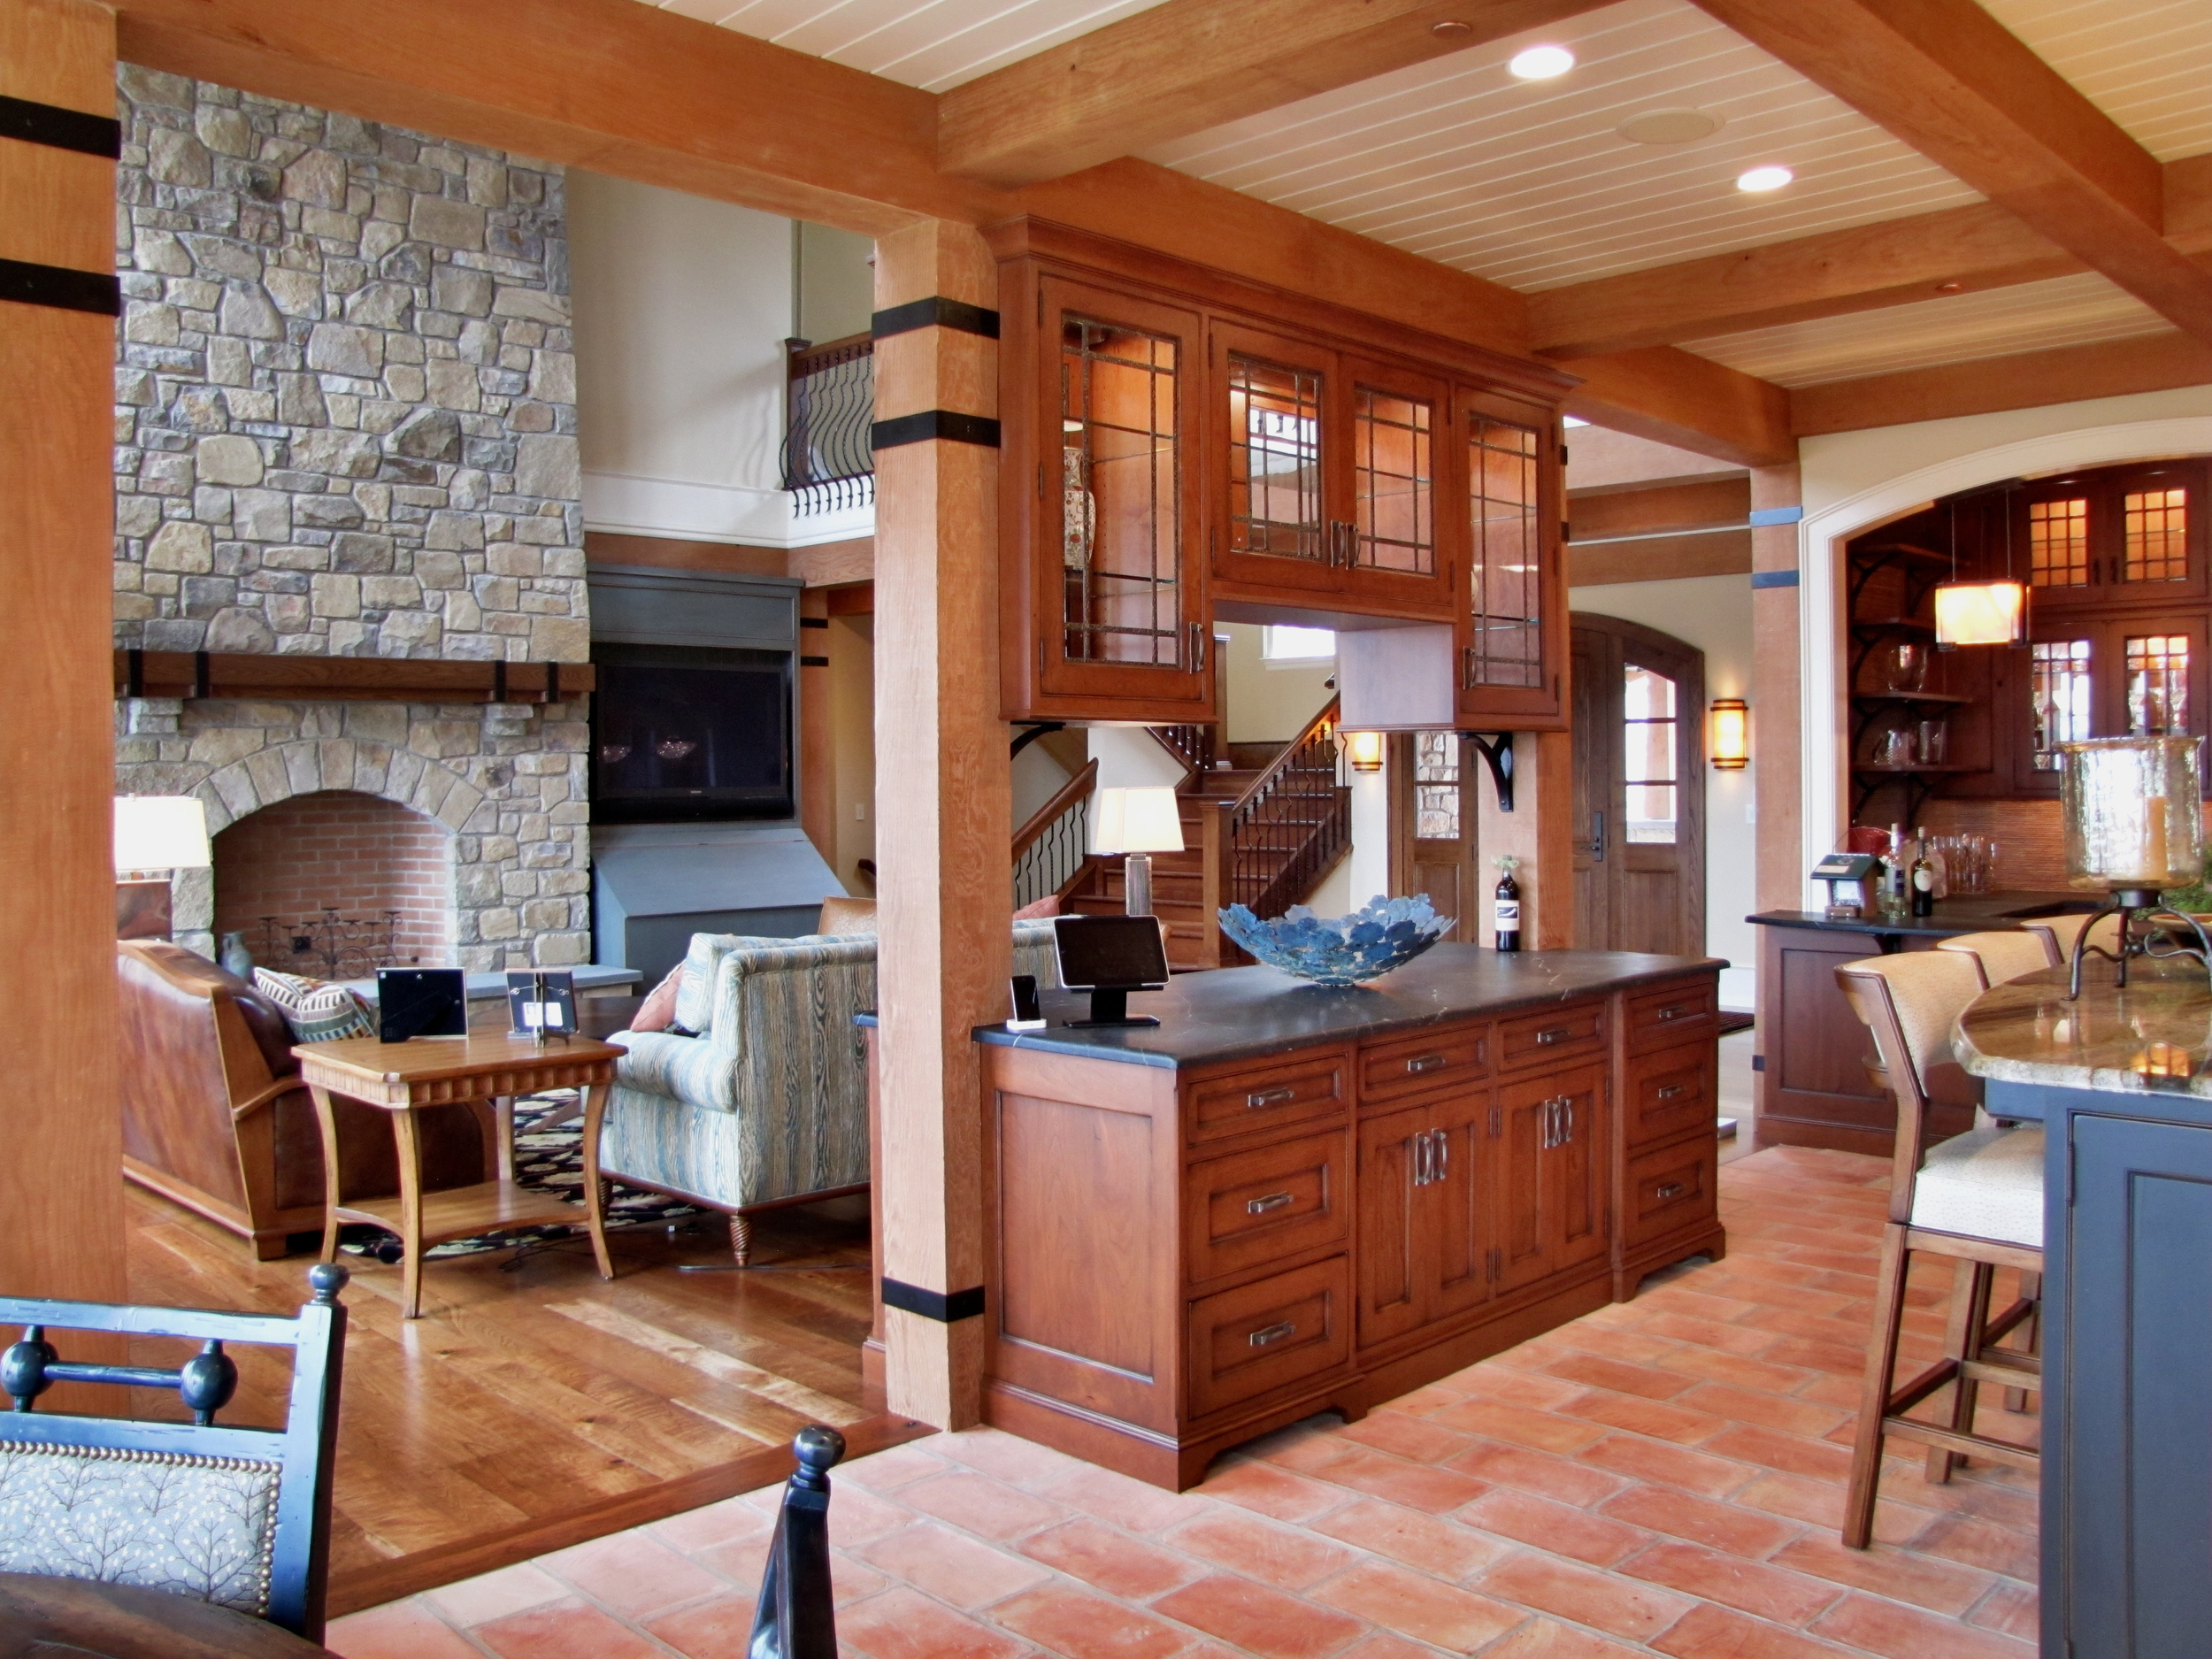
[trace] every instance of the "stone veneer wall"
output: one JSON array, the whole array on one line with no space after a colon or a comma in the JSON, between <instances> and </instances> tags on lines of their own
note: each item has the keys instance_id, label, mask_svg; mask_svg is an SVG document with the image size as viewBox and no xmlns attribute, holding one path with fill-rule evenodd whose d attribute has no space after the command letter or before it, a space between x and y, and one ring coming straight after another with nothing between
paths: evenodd
<instances>
[{"instance_id":1,"label":"stone veneer wall","mask_svg":"<svg viewBox=\"0 0 2212 1659\"><path fill-rule=\"evenodd\" d=\"M489 660L588 661L589 649L562 179L556 167L127 65L118 73L126 142L119 171L118 260L126 303L117 373L116 642L157 649ZM474 971L588 959L588 847L584 707L139 702L118 704L118 792L201 795L215 830L264 805L321 788L359 789L425 811L453 830L457 963ZM212 891L204 872L179 880L178 938L208 949Z\"/></svg>"}]
</instances>

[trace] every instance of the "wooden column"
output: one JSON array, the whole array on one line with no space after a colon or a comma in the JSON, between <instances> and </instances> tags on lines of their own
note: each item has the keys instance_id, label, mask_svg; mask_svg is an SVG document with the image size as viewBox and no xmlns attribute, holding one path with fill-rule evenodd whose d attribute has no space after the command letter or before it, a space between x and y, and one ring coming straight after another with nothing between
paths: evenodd
<instances>
[{"instance_id":1,"label":"wooden column","mask_svg":"<svg viewBox=\"0 0 2212 1659\"><path fill-rule=\"evenodd\" d=\"M1801 836L1801 636L1798 575L1801 499L1799 467L1794 464L1751 471L1752 514L1784 520L1753 527L1754 673L1750 695L1757 854L1756 899L1759 909L1800 909L1806 870Z\"/></svg>"},{"instance_id":2,"label":"wooden column","mask_svg":"<svg viewBox=\"0 0 2212 1659\"><path fill-rule=\"evenodd\" d=\"M979 1419L984 1325L982 1121L973 1026L1004 1016L1011 940L1010 731L998 716L996 341L963 326L974 317L955 309L940 320L879 338L876 349L876 690L881 1156L873 1177L882 1267L888 1409L949 1429ZM981 238L969 227L926 220L878 242L875 299L879 315L934 297L995 311L996 271Z\"/></svg>"},{"instance_id":3,"label":"wooden column","mask_svg":"<svg viewBox=\"0 0 2212 1659\"><path fill-rule=\"evenodd\" d=\"M9 1294L121 1301L125 1293L118 1088L111 801L113 788L111 649L114 163L107 128L115 113L113 14L84 0L0 0L0 95L32 104L25 136L0 136L0 1074L8 1079L0 1120L7 1153L0 1166L0 1289Z\"/></svg>"},{"instance_id":4,"label":"wooden column","mask_svg":"<svg viewBox=\"0 0 2212 1659\"><path fill-rule=\"evenodd\" d=\"M1510 814L1499 811L1494 781L1479 756L1470 754L1477 774L1478 824L1476 896L1479 908L1480 943L1494 944L1494 895L1500 873L1494 862L1497 855L1511 854L1521 861L1514 874L1521 890L1523 949L1565 949L1576 944L1572 863L1572 733L1517 733L1514 740L1515 809Z\"/></svg>"}]
</instances>

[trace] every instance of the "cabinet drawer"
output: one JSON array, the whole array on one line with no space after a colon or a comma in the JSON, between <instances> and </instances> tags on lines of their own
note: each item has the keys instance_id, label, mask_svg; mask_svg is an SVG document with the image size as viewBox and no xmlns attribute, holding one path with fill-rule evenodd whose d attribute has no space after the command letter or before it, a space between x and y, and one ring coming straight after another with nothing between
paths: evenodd
<instances>
[{"instance_id":1,"label":"cabinet drawer","mask_svg":"<svg viewBox=\"0 0 2212 1659\"><path fill-rule=\"evenodd\" d=\"M1492 1027L1486 1024L1448 1028L1410 1037L1363 1046L1359 1052L1359 1096L1363 1103L1379 1103L1437 1089L1440 1086L1481 1079L1489 1074Z\"/></svg>"},{"instance_id":2,"label":"cabinet drawer","mask_svg":"<svg viewBox=\"0 0 2212 1659\"><path fill-rule=\"evenodd\" d=\"M1601 1051L1605 1041L1605 1004L1595 999L1499 1022L1497 1031L1498 1064L1502 1069L1514 1069Z\"/></svg>"},{"instance_id":3,"label":"cabinet drawer","mask_svg":"<svg viewBox=\"0 0 2212 1659\"><path fill-rule=\"evenodd\" d=\"M1631 1246L1713 1217L1718 1142L1708 1133L1673 1146L1632 1158L1627 1166L1625 1242Z\"/></svg>"},{"instance_id":4,"label":"cabinet drawer","mask_svg":"<svg viewBox=\"0 0 2212 1659\"><path fill-rule=\"evenodd\" d=\"M1348 1237L1348 1131L1340 1129L1193 1164L1186 1177L1186 1272L1194 1284L1292 1256Z\"/></svg>"},{"instance_id":5,"label":"cabinet drawer","mask_svg":"<svg viewBox=\"0 0 2212 1659\"><path fill-rule=\"evenodd\" d=\"M1681 1047L1630 1064L1626 1104L1625 1141L1631 1148L1651 1144L1701 1126L1710 1130L1717 1119L1714 1049L1710 1044Z\"/></svg>"},{"instance_id":6,"label":"cabinet drawer","mask_svg":"<svg viewBox=\"0 0 2212 1659\"><path fill-rule=\"evenodd\" d=\"M1717 984L1709 976L1624 997L1628 1053L1633 1056L1695 1038L1709 1040L1717 1029Z\"/></svg>"},{"instance_id":7,"label":"cabinet drawer","mask_svg":"<svg viewBox=\"0 0 2212 1659\"><path fill-rule=\"evenodd\" d=\"M1201 1077L1187 1085L1191 1141L1200 1141L1274 1128L1344 1110L1349 1102L1349 1049L1337 1048L1294 1056L1283 1061L1240 1066Z\"/></svg>"},{"instance_id":8,"label":"cabinet drawer","mask_svg":"<svg viewBox=\"0 0 2212 1659\"><path fill-rule=\"evenodd\" d=\"M1189 1302L1187 1310L1188 1385L1191 1416L1197 1417L1346 1364L1350 1352L1350 1279L1348 1257L1340 1256Z\"/></svg>"}]
</instances>

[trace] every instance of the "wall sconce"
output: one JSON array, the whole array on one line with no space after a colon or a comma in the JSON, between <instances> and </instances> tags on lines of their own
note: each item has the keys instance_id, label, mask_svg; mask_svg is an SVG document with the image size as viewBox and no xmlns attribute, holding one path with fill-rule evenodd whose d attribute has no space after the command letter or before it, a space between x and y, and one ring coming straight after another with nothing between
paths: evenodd
<instances>
[{"instance_id":1,"label":"wall sconce","mask_svg":"<svg viewBox=\"0 0 2212 1659\"><path fill-rule=\"evenodd\" d=\"M1356 772L1370 772L1380 771L1384 765L1385 734L1378 731L1348 731L1342 734L1345 751L1351 769Z\"/></svg>"},{"instance_id":2,"label":"wall sconce","mask_svg":"<svg viewBox=\"0 0 2212 1659\"><path fill-rule=\"evenodd\" d=\"M2025 588L2021 583L2008 580L1982 582L1939 584L1933 591L1936 643L1940 649L1964 645L2013 645L2020 642L2024 634Z\"/></svg>"},{"instance_id":3,"label":"wall sconce","mask_svg":"<svg viewBox=\"0 0 2212 1659\"><path fill-rule=\"evenodd\" d=\"M1715 699L1709 710L1709 753L1714 769L1726 771L1740 771L1747 768L1748 757L1748 709L1745 701L1739 698Z\"/></svg>"}]
</instances>

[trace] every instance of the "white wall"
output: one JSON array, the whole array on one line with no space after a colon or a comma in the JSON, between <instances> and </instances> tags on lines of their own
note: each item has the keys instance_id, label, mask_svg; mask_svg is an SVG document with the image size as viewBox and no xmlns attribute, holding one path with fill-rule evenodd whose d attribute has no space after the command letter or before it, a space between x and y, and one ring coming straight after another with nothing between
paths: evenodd
<instances>
[{"instance_id":1,"label":"white wall","mask_svg":"<svg viewBox=\"0 0 2212 1659\"><path fill-rule=\"evenodd\" d=\"M786 338L795 326L793 221L715 201L572 169L567 180L585 518L590 529L685 539L797 546L872 534L873 511L795 518L780 483Z\"/></svg>"},{"instance_id":2,"label":"white wall","mask_svg":"<svg viewBox=\"0 0 2212 1659\"><path fill-rule=\"evenodd\" d=\"M873 310L873 242L864 235L805 221L795 222L796 303L793 333L817 344L868 332Z\"/></svg>"},{"instance_id":3,"label":"white wall","mask_svg":"<svg viewBox=\"0 0 2212 1659\"><path fill-rule=\"evenodd\" d=\"M1325 682L1334 674L1334 663L1269 664L1263 657L1263 628L1256 624L1216 623L1215 635L1226 638L1225 740L1230 742L1288 742L1335 693Z\"/></svg>"},{"instance_id":4,"label":"white wall","mask_svg":"<svg viewBox=\"0 0 2212 1659\"><path fill-rule=\"evenodd\" d=\"M1389 895L1388 772L1386 769L1372 773L1348 772L1351 790L1351 850L1306 902L1317 916L1332 918L1356 911L1374 897Z\"/></svg>"},{"instance_id":5,"label":"white wall","mask_svg":"<svg viewBox=\"0 0 2212 1659\"><path fill-rule=\"evenodd\" d=\"M1757 908L1755 826L1750 817L1758 752L1759 705L1752 687L1752 592L1747 576L1734 575L1580 587L1570 589L1571 610L1632 620L1678 638L1705 652L1705 697L1740 696L1752 703L1751 768L1727 773L1706 766L1706 949L1732 964L1722 977L1722 1000L1728 1008L1751 1008L1757 956L1755 929L1743 918Z\"/></svg>"}]
</instances>

